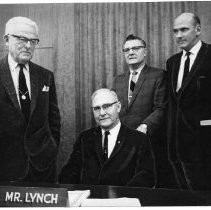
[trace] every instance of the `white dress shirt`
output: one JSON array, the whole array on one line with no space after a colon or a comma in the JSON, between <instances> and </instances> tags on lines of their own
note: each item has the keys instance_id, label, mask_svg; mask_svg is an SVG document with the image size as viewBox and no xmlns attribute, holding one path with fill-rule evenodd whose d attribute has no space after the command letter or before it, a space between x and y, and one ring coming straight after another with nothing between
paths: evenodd
<instances>
[{"instance_id":1,"label":"white dress shirt","mask_svg":"<svg viewBox=\"0 0 211 210\"><path fill-rule=\"evenodd\" d=\"M17 62L14 61L10 54L8 56L8 62L11 74L17 97L19 104L20 106L19 91L19 75L20 67L19 67ZM31 99L31 89L30 80L29 67L28 63L26 64L25 65L25 69L24 67L23 72L24 73L26 80L26 84L29 92L29 96Z\"/></svg>"},{"instance_id":2,"label":"white dress shirt","mask_svg":"<svg viewBox=\"0 0 211 210\"><path fill-rule=\"evenodd\" d=\"M143 68L144 68L145 64L143 65L138 69L137 68L136 72L138 72L135 78L135 83L136 83ZM130 84L132 77L132 73L135 71L133 70L130 69L130 73L128 87L128 96L129 98L130 88Z\"/></svg>"},{"instance_id":3,"label":"white dress shirt","mask_svg":"<svg viewBox=\"0 0 211 210\"><path fill-rule=\"evenodd\" d=\"M108 136L108 158L109 158L115 146L117 140L117 136L118 136L121 125L120 120L117 125L113 128L110 131L109 129L110 134ZM105 135L104 136L105 130L101 129L103 138L102 141L102 146L103 146Z\"/></svg>"},{"instance_id":4,"label":"white dress shirt","mask_svg":"<svg viewBox=\"0 0 211 210\"><path fill-rule=\"evenodd\" d=\"M183 53L181 58L180 67L178 75L177 86L176 91L177 91L181 88L184 71L184 68L185 62L187 58L186 53L188 53L184 50L183 49ZM199 40L195 46L190 49L192 50L188 51L192 54L189 55L190 60L189 71L189 73L191 69L193 64L200 49L202 45L202 42Z\"/></svg>"}]
</instances>

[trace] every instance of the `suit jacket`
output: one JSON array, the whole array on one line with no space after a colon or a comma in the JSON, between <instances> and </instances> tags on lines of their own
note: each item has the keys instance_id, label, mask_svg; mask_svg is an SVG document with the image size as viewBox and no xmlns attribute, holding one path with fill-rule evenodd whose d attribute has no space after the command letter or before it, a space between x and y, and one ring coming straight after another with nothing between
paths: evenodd
<instances>
[{"instance_id":1,"label":"suit jacket","mask_svg":"<svg viewBox=\"0 0 211 210\"><path fill-rule=\"evenodd\" d=\"M204 120L211 120L211 46L202 42L202 46L195 60L188 76L180 90L176 94L176 87L182 52L178 53L167 60L168 83L168 97L169 101L168 106L168 120L167 124L168 128L168 145L170 157L170 160L175 161L178 159L188 163L193 163L193 162L201 164L211 163L211 125L203 126Z\"/></svg>"},{"instance_id":2,"label":"suit jacket","mask_svg":"<svg viewBox=\"0 0 211 210\"><path fill-rule=\"evenodd\" d=\"M103 155L102 146L102 140L101 129L98 127L82 132L74 145L73 151L68 162L59 176L59 180L61 183L82 184L105 185L117 185L122 186L126 185L133 186L152 187L155 183L154 178L154 162L149 141L146 135L131 129L122 124L118 135L115 147L107 161L103 164L102 153Z\"/></svg>"},{"instance_id":3,"label":"suit jacket","mask_svg":"<svg viewBox=\"0 0 211 210\"><path fill-rule=\"evenodd\" d=\"M125 73L120 75L115 78L113 86L114 91L116 92L122 105L120 116L121 121L125 123L129 127L136 129L141 123L147 124L148 128L148 133L151 135L162 125L164 112L166 104L166 95L165 97L166 92L165 71L151 67L145 65L140 74L134 90L132 98L130 104L128 104L128 88L130 72Z\"/></svg>"},{"instance_id":4,"label":"suit jacket","mask_svg":"<svg viewBox=\"0 0 211 210\"><path fill-rule=\"evenodd\" d=\"M8 63L8 58L7 56L0 61L0 181L21 181L44 182L54 182L56 179L56 159L60 136L60 116L58 108L57 101L54 78L53 73L29 61L29 66L31 86L31 95L30 118L28 124L26 122L19 105ZM49 87L49 91L43 91L44 85Z\"/></svg>"}]
</instances>

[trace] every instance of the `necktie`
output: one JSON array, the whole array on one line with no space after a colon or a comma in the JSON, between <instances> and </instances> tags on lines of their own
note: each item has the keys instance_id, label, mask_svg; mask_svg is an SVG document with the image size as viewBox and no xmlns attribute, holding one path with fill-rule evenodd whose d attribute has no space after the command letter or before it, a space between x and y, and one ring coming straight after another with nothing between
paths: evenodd
<instances>
[{"instance_id":1,"label":"necktie","mask_svg":"<svg viewBox=\"0 0 211 210\"><path fill-rule=\"evenodd\" d=\"M29 119L30 109L30 101L28 88L27 88L25 76L23 72L23 68L26 66L22 64L19 64L20 69L19 74L19 96L21 108L23 114L26 120L27 123Z\"/></svg>"},{"instance_id":2,"label":"necktie","mask_svg":"<svg viewBox=\"0 0 211 210\"><path fill-rule=\"evenodd\" d=\"M104 163L108 158L108 135L111 133L109 131L105 131L104 136L103 152L103 157Z\"/></svg>"},{"instance_id":3,"label":"necktie","mask_svg":"<svg viewBox=\"0 0 211 210\"><path fill-rule=\"evenodd\" d=\"M184 67L184 72L182 82L182 86L184 83L185 79L186 79L189 72L190 58L189 57L191 53L189 52L187 52L186 55L187 56Z\"/></svg>"},{"instance_id":4,"label":"necktie","mask_svg":"<svg viewBox=\"0 0 211 210\"><path fill-rule=\"evenodd\" d=\"M136 82L136 79L138 72L134 71L133 70L132 75L130 83L130 86L128 98L128 102L130 103L132 96L135 86Z\"/></svg>"}]
</instances>

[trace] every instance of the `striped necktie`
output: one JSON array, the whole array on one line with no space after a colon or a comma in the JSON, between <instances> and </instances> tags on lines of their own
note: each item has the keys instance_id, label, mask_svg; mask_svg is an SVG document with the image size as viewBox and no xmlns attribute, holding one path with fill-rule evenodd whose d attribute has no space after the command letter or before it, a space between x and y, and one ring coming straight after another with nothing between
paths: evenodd
<instances>
[{"instance_id":1,"label":"striped necktie","mask_svg":"<svg viewBox=\"0 0 211 210\"><path fill-rule=\"evenodd\" d=\"M132 96L135 86L136 82L136 78L138 73L137 71L133 71L132 74L131 81L130 82L130 86L128 98L128 99L129 104L132 98Z\"/></svg>"}]
</instances>

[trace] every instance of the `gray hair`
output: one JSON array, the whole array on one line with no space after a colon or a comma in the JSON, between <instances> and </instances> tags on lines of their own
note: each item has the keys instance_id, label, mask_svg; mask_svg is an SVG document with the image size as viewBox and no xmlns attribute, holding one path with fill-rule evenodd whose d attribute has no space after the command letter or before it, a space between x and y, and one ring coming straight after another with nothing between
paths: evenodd
<instances>
[{"instance_id":1,"label":"gray hair","mask_svg":"<svg viewBox=\"0 0 211 210\"><path fill-rule=\"evenodd\" d=\"M19 16L18 17L14 17L8 20L5 26L5 35L12 34L14 33L14 28L15 30L16 25L20 24L24 24L23 23L28 25L36 27L35 28L36 34L38 37L38 27L36 23L37 22L35 22L28 18Z\"/></svg>"},{"instance_id":2,"label":"gray hair","mask_svg":"<svg viewBox=\"0 0 211 210\"><path fill-rule=\"evenodd\" d=\"M112 90L107 88L102 88L97 90L92 94L91 98L92 102L94 98L98 93L105 92L110 92L116 100L117 101L119 101L118 98L117 94Z\"/></svg>"}]
</instances>

